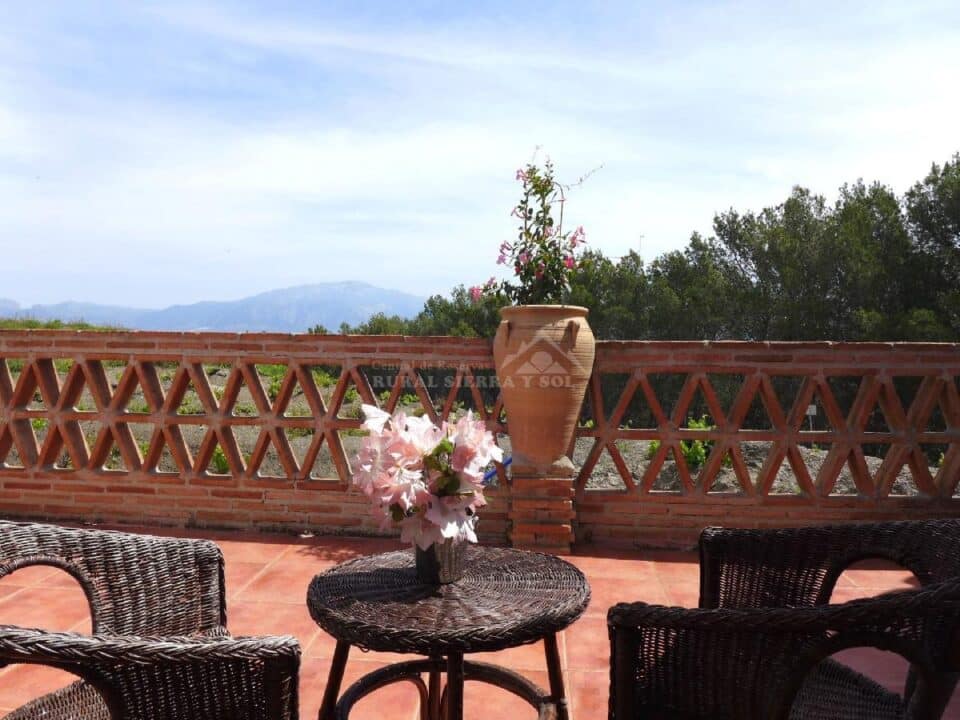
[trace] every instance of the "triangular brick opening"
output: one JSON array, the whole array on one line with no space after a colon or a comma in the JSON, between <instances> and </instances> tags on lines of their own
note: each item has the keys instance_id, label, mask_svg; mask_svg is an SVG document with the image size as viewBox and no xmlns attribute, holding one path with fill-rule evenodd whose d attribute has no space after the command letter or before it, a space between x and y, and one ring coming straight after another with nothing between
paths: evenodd
<instances>
[{"instance_id":1,"label":"triangular brick opening","mask_svg":"<svg viewBox=\"0 0 960 720\"><path fill-rule=\"evenodd\" d=\"M283 410L284 417L314 417L314 412L311 405L311 396L306 393L314 391L313 387L306 389L302 386L299 379L294 376L291 382L291 387L288 399ZM313 397L314 401L318 398Z\"/></svg>"},{"instance_id":2,"label":"triangular brick opening","mask_svg":"<svg viewBox=\"0 0 960 720\"><path fill-rule=\"evenodd\" d=\"M637 471L643 468L632 468L624 455L623 450L634 443L619 441L613 445L616 449L616 458L607 445L594 443L588 446L583 442L574 449L572 460L579 474L585 464L589 464L589 475L586 487L586 491L626 491L628 487L639 485Z\"/></svg>"},{"instance_id":3,"label":"triangular brick opening","mask_svg":"<svg viewBox=\"0 0 960 720\"><path fill-rule=\"evenodd\" d=\"M261 413L258 407L256 398L248 385L247 380L241 368L237 367L233 369L224 386L223 396L220 402L220 408L226 413L236 417L259 417Z\"/></svg>"},{"instance_id":4,"label":"triangular brick opening","mask_svg":"<svg viewBox=\"0 0 960 720\"><path fill-rule=\"evenodd\" d=\"M308 368L315 385L326 406L330 406L332 396L342 373L342 368L338 365L317 365Z\"/></svg>"},{"instance_id":5,"label":"triangular brick opening","mask_svg":"<svg viewBox=\"0 0 960 720\"><path fill-rule=\"evenodd\" d=\"M121 373L113 393L112 404L121 412L139 415L149 414L153 411L142 386L139 374L130 366ZM84 403L83 392L80 397L79 402ZM64 393L69 392L66 387ZM69 397L64 399L69 402Z\"/></svg>"},{"instance_id":6,"label":"triangular brick opening","mask_svg":"<svg viewBox=\"0 0 960 720\"><path fill-rule=\"evenodd\" d=\"M909 413L923 382L923 378L914 376L898 376L893 378L892 384L899 399L904 412Z\"/></svg>"},{"instance_id":7,"label":"triangular brick opening","mask_svg":"<svg viewBox=\"0 0 960 720\"><path fill-rule=\"evenodd\" d=\"M271 437L269 441L265 452L257 470L257 475L261 477L284 478L286 474L281 463L279 453Z\"/></svg>"},{"instance_id":8,"label":"triangular brick opening","mask_svg":"<svg viewBox=\"0 0 960 720\"><path fill-rule=\"evenodd\" d=\"M108 430L112 439L109 450L107 452L102 467L106 470L120 471L129 472L130 469L124 460L122 452L114 437L112 432Z\"/></svg>"},{"instance_id":9,"label":"triangular brick opening","mask_svg":"<svg viewBox=\"0 0 960 720\"><path fill-rule=\"evenodd\" d=\"M201 365L203 373L209 386L215 402L219 405L226 393L228 384L233 373L233 368L231 363L205 363Z\"/></svg>"},{"instance_id":10,"label":"triangular brick opening","mask_svg":"<svg viewBox=\"0 0 960 720\"><path fill-rule=\"evenodd\" d=\"M206 473L215 475L228 476L233 474L231 470L229 460L227 454L221 445L219 441L214 443L206 469Z\"/></svg>"},{"instance_id":11,"label":"triangular brick opening","mask_svg":"<svg viewBox=\"0 0 960 720\"><path fill-rule=\"evenodd\" d=\"M159 459L155 469L157 472L166 473L179 474L180 470L176 461L172 453L165 440L161 436Z\"/></svg>"},{"instance_id":12,"label":"triangular brick opening","mask_svg":"<svg viewBox=\"0 0 960 720\"><path fill-rule=\"evenodd\" d=\"M757 389L747 407L740 424L740 428L746 430L759 430L770 431L774 430L774 424L767 406L767 400L764 396L762 389L758 384Z\"/></svg>"},{"instance_id":13,"label":"triangular brick opening","mask_svg":"<svg viewBox=\"0 0 960 720\"><path fill-rule=\"evenodd\" d=\"M24 359L7 357L9 358L0 358L0 376L4 375L9 377L11 389L16 386L18 382L23 370L28 365Z\"/></svg>"},{"instance_id":14,"label":"triangular brick opening","mask_svg":"<svg viewBox=\"0 0 960 720\"><path fill-rule=\"evenodd\" d=\"M681 495L685 494L685 488L682 477L681 464L686 467L682 455L677 454L675 447L664 447L656 441L652 441L645 450L646 462L642 479L643 487L648 493ZM656 466L662 459L662 465Z\"/></svg>"},{"instance_id":15,"label":"triangular brick opening","mask_svg":"<svg viewBox=\"0 0 960 720\"><path fill-rule=\"evenodd\" d=\"M619 420L619 426L634 429L656 429L659 425L657 417L647 397L644 387L645 383L649 382L648 378L638 378L634 390L630 394L625 408ZM622 393L630 392L629 379L623 388ZM622 395L613 400L618 405L621 401ZM610 410L612 414L616 406Z\"/></svg>"},{"instance_id":16,"label":"triangular brick opening","mask_svg":"<svg viewBox=\"0 0 960 720\"><path fill-rule=\"evenodd\" d=\"M828 451L824 456L821 466L814 471L814 467L810 468L820 484L820 492L830 497L853 497L864 495L868 497L874 495L875 480L864 455L855 448L850 448L842 457L832 454Z\"/></svg>"},{"instance_id":17,"label":"triangular brick opening","mask_svg":"<svg viewBox=\"0 0 960 720\"><path fill-rule=\"evenodd\" d=\"M176 415L203 415L205 411L192 380L185 370L180 370L172 382L166 400L168 407L174 410Z\"/></svg>"},{"instance_id":18,"label":"triangular brick opening","mask_svg":"<svg viewBox=\"0 0 960 720\"><path fill-rule=\"evenodd\" d=\"M601 397L603 402L602 413L611 422L618 406L623 399L623 395L626 390L631 378L631 373L608 373L600 376ZM593 394L589 389L585 396L583 406L581 410L580 421L581 426L588 425L587 420L596 420L596 414L593 407ZM630 419L627 415L628 406L620 419L620 426L627 427Z\"/></svg>"},{"instance_id":19,"label":"triangular brick opening","mask_svg":"<svg viewBox=\"0 0 960 720\"><path fill-rule=\"evenodd\" d=\"M50 409L46 404L39 386L36 370L36 368L31 364L25 366L18 378L14 393L17 400L16 405L30 410L41 411L45 411Z\"/></svg>"},{"instance_id":20,"label":"triangular brick opening","mask_svg":"<svg viewBox=\"0 0 960 720\"><path fill-rule=\"evenodd\" d=\"M845 429L847 415L833 400L832 391L828 384L826 388L816 385L808 403L802 407L793 409L803 417L800 427L801 432L809 431L818 432L833 430L842 433ZM811 416L808 410L811 406L814 412ZM834 408L830 409L832 401Z\"/></svg>"},{"instance_id":21,"label":"triangular brick opening","mask_svg":"<svg viewBox=\"0 0 960 720\"><path fill-rule=\"evenodd\" d=\"M153 369L157 376L157 381L161 389L162 394L166 397L169 393L174 380L177 376L180 366L179 362L171 361L161 361L153 364Z\"/></svg>"},{"instance_id":22,"label":"triangular brick opening","mask_svg":"<svg viewBox=\"0 0 960 720\"><path fill-rule=\"evenodd\" d=\"M442 413L453 385L457 379L457 369L449 367L427 367L425 368L417 368L414 372L420 390L430 404L437 416Z\"/></svg>"},{"instance_id":23,"label":"triangular brick opening","mask_svg":"<svg viewBox=\"0 0 960 720\"><path fill-rule=\"evenodd\" d=\"M929 415L926 420L925 425L922 431L928 433L941 433L946 432L948 428L945 414L942 405L945 401L944 393L942 391L938 396Z\"/></svg>"},{"instance_id":24,"label":"triangular brick opening","mask_svg":"<svg viewBox=\"0 0 960 720\"><path fill-rule=\"evenodd\" d=\"M433 388L432 396L436 395L438 404L437 408L438 414L442 415L446 414L447 419L454 422L472 410L476 414L477 397L480 397L478 391L475 397L472 387L475 380L469 368L462 367L443 376L445 385L443 388Z\"/></svg>"},{"instance_id":25,"label":"triangular brick opening","mask_svg":"<svg viewBox=\"0 0 960 720\"><path fill-rule=\"evenodd\" d=\"M742 451L738 457L732 447L727 447L722 454L720 463L714 476L708 480L705 476L706 470L713 462L708 462L700 476L700 483L709 483L708 495L731 495L742 496L748 494L748 488L755 487L754 476L751 476L750 469L743 460Z\"/></svg>"},{"instance_id":26,"label":"triangular brick opening","mask_svg":"<svg viewBox=\"0 0 960 720\"><path fill-rule=\"evenodd\" d=\"M829 376L825 378L825 383L830 390L833 398L842 415L845 419L850 417L850 411L863 383L869 381L869 377L853 376Z\"/></svg>"},{"instance_id":27,"label":"triangular brick opening","mask_svg":"<svg viewBox=\"0 0 960 720\"><path fill-rule=\"evenodd\" d=\"M268 399L271 404L275 403L282 389L284 380L287 376L288 368L285 364L255 364L254 370Z\"/></svg>"},{"instance_id":28,"label":"triangular brick opening","mask_svg":"<svg viewBox=\"0 0 960 720\"><path fill-rule=\"evenodd\" d=\"M144 469L149 472L174 475L180 473L181 471L171 451L163 434L156 431L146 443L146 450L144 451L143 438L137 441L144 458Z\"/></svg>"},{"instance_id":29,"label":"triangular brick opening","mask_svg":"<svg viewBox=\"0 0 960 720\"><path fill-rule=\"evenodd\" d=\"M394 365L377 365L375 366L359 366L355 369L371 392L377 406L386 411L390 412L393 408L391 402L401 369ZM363 401L363 394L352 377L345 377L341 376L337 391L342 384L344 388L343 403L338 407L337 416L342 417L345 408L348 412L353 404ZM352 389L351 398L346 395Z\"/></svg>"},{"instance_id":30,"label":"triangular brick opening","mask_svg":"<svg viewBox=\"0 0 960 720\"><path fill-rule=\"evenodd\" d=\"M733 409L733 405L746 380L745 375L736 373L706 373L706 384L711 388L719 403L724 416L729 418ZM708 411L711 415L715 415L714 409L708 407Z\"/></svg>"},{"instance_id":31,"label":"triangular brick opening","mask_svg":"<svg viewBox=\"0 0 960 720\"><path fill-rule=\"evenodd\" d=\"M479 412L481 403L488 411L488 417L499 401L500 397L500 388L498 379L495 370L488 368L472 368L471 372L477 397L480 401L475 400L475 404L472 406L476 412Z\"/></svg>"},{"instance_id":32,"label":"triangular brick opening","mask_svg":"<svg viewBox=\"0 0 960 720\"><path fill-rule=\"evenodd\" d=\"M297 460L301 468L302 475L313 481L336 482L340 481L338 470L325 437L319 434L318 436L313 437L303 453L298 453ZM347 456L352 457L360 446L357 442L353 452L347 451ZM341 440L349 447L354 443L347 443L347 438L342 437L345 433L341 433Z\"/></svg>"},{"instance_id":33,"label":"triangular brick opening","mask_svg":"<svg viewBox=\"0 0 960 720\"><path fill-rule=\"evenodd\" d=\"M125 424L130 432L138 455L141 467L143 467L148 456L151 442L155 428L154 424L146 423L138 423L134 422Z\"/></svg>"},{"instance_id":34,"label":"triangular brick opening","mask_svg":"<svg viewBox=\"0 0 960 720\"><path fill-rule=\"evenodd\" d=\"M889 496L894 497L916 497L922 495L913 468L916 465L908 460L900 464L896 474L890 483ZM937 468L934 467L928 470L930 478L936 475Z\"/></svg>"},{"instance_id":35,"label":"triangular brick opening","mask_svg":"<svg viewBox=\"0 0 960 720\"><path fill-rule=\"evenodd\" d=\"M920 443L920 452L914 455L916 467L912 469L917 485L923 490L928 480L932 480L933 485L930 489L933 494L937 488L949 483L947 475L950 471L948 461L951 450L951 445L940 443ZM958 446L956 452L960 453L960 446ZM953 473L955 478L960 473ZM960 481L959 477L952 482Z\"/></svg>"},{"instance_id":36,"label":"triangular brick opening","mask_svg":"<svg viewBox=\"0 0 960 720\"><path fill-rule=\"evenodd\" d=\"M717 419L709 403L701 382L696 382L693 386L688 402L683 402L683 398L679 398L669 417L683 427L690 427L690 421L700 422L704 421L711 425L715 424Z\"/></svg>"},{"instance_id":37,"label":"triangular brick opening","mask_svg":"<svg viewBox=\"0 0 960 720\"><path fill-rule=\"evenodd\" d=\"M770 450L756 476L758 488L768 496L795 497L813 493L805 493L801 480L801 476L809 477L809 470L804 462L797 448L788 449L782 448L778 449L774 446ZM744 448L745 459L750 463L750 454L755 451L748 448ZM809 488L813 486L813 480L809 480ZM752 443L744 443L741 445L749 445Z\"/></svg>"},{"instance_id":38,"label":"triangular brick opening","mask_svg":"<svg viewBox=\"0 0 960 720\"><path fill-rule=\"evenodd\" d=\"M23 464L14 441L11 427L7 424L0 424L0 468L15 469L23 469Z\"/></svg>"},{"instance_id":39,"label":"triangular brick opening","mask_svg":"<svg viewBox=\"0 0 960 720\"><path fill-rule=\"evenodd\" d=\"M316 428L313 425L301 427L289 427L282 430L300 469L302 477L307 474L305 470L306 462L312 446L315 442L318 435Z\"/></svg>"},{"instance_id":40,"label":"triangular brick opening","mask_svg":"<svg viewBox=\"0 0 960 720\"><path fill-rule=\"evenodd\" d=\"M804 386L805 378L800 376L780 375L772 375L770 378L770 386L781 410L785 418L790 418L795 409L794 407ZM801 416L804 414L805 406L799 410Z\"/></svg>"},{"instance_id":41,"label":"triangular brick opening","mask_svg":"<svg viewBox=\"0 0 960 720\"><path fill-rule=\"evenodd\" d=\"M654 373L646 376L653 394L664 414L668 418L672 417L681 392L687 379L687 375L680 373Z\"/></svg>"}]
</instances>

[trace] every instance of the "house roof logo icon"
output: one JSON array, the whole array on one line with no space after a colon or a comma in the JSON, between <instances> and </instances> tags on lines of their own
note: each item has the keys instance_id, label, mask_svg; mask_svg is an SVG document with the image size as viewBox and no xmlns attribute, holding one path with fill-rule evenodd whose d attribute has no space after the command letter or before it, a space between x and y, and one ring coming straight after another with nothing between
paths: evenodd
<instances>
[{"instance_id":1,"label":"house roof logo icon","mask_svg":"<svg viewBox=\"0 0 960 720\"><path fill-rule=\"evenodd\" d=\"M523 343L512 353L504 357L503 367L505 371L518 375L534 376L549 375L568 375L573 371L582 372L583 368L582 364L575 355L569 352L559 344L547 338L538 338L532 341Z\"/></svg>"}]
</instances>

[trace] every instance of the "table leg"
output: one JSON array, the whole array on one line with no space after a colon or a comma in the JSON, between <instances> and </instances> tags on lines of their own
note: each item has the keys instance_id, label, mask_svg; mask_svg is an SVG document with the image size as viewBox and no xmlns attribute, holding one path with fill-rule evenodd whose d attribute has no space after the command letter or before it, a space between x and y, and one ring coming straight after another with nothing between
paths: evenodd
<instances>
[{"instance_id":1,"label":"table leg","mask_svg":"<svg viewBox=\"0 0 960 720\"><path fill-rule=\"evenodd\" d=\"M557 720L568 720L569 717L561 663L559 654L556 634L550 634L544 638L545 649L551 696L556 708L556 714Z\"/></svg>"},{"instance_id":2,"label":"table leg","mask_svg":"<svg viewBox=\"0 0 960 720\"><path fill-rule=\"evenodd\" d=\"M318 720L335 720L336 705L339 695L350 647L350 644L344 641L338 640L336 646L320 710L318 716Z\"/></svg>"},{"instance_id":3,"label":"table leg","mask_svg":"<svg viewBox=\"0 0 960 720\"><path fill-rule=\"evenodd\" d=\"M442 690L441 685L441 671L438 669L431 669L429 673L428 687L429 707L428 717L432 720L442 720L441 709ZM441 659L433 658L439 662Z\"/></svg>"},{"instance_id":4,"label":"table leg","mask_svg":"<svg viewBox=\"0 0 960 720\"><path fill-rule=\"evenodd\" d=\"M447 711L446 720L463 720L464 669L463 652L450 652L447 659Z\"/></svg>"}]
</instances>

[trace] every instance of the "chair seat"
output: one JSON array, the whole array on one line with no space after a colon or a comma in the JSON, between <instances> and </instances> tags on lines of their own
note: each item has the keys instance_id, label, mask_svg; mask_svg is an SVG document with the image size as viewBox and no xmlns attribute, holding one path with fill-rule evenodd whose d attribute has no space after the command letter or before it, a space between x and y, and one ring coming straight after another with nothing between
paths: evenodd
<instances>
[{"instance_id":1,"label":"chair seat","mask_svg":"<svg viewBox=\"0 0 960 720\"><path fill-rule=\"evenodd\" d=\"M807 677L791 708L789 720L862 720L866 718L873 720L901 720L906 717L903 700L898 694L891 692L867 677L838 662L828 659L819 663Z\"/></svg>"},{"instance_id":2,"label":"chair seat","mask_svg":"<svg viewBox=\"0 0 960 720\"><path fill-rule=\"evenodd\" d=\"M111 720L107 707L100 695L92 686L82 680L62 689L36 699L6 715L4 720Z\"/></svg>"}]
</instances>

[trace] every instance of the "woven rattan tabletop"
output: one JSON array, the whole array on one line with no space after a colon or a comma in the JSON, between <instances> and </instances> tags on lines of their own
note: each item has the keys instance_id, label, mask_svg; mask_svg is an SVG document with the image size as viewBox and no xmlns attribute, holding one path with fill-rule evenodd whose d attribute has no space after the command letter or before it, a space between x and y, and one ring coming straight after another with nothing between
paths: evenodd
<instances>
[{"instance_id":1,"label":"woven rattan tabletop","mask_svg":"<svg viewBox=\"0 0 960 720\"><path fill-rule=\"evenodd\" d=\"M417 580L413 551L399 551L353 559L315 577L309 588L307 602L312 617L325 630L339 640L369 650L413 653L434 656L453 651L464 652L491 651L533 642L567 627L587 609L591 591L584 575L574 566L554 556L512 549L469 546L463 578L449 585L426 585Z\"/></svg>"}]
</instances>

